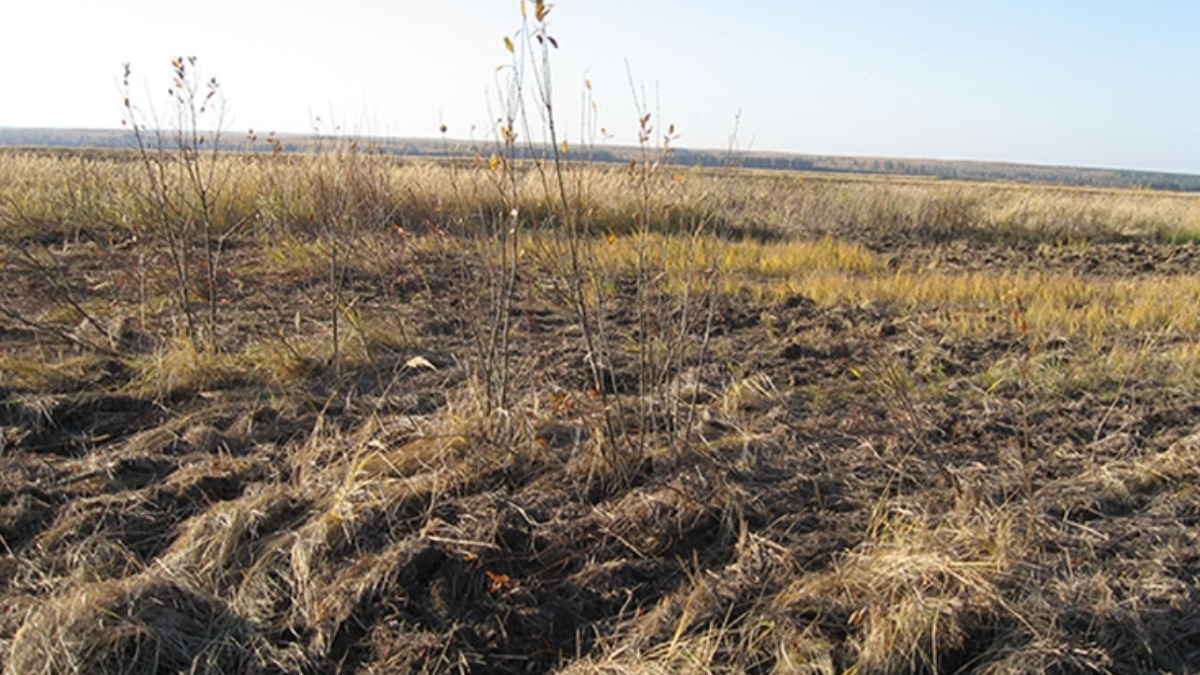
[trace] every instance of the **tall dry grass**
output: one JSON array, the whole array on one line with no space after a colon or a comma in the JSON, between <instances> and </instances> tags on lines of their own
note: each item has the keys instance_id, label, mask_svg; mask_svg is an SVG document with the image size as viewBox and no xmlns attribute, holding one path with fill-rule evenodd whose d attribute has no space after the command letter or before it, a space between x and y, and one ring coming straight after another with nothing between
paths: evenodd
<instances>
[{"instance_id":1,"label":"tall dry grass","mask_svg":"<svg viewBox=\"0 0 1200 675\"><path fill-rule=\"evenodd\" d=\"M1190 241L1200 229L1200 197L1168 193L853 177L805 176L710 170L660 170L650 179L626 167L571 165L569 198L570 217L585 225L580 245L594 276L591 303L611 275L635 273L638 263L662 270L663 290L683 296L690 270L711 269L717 291L773 303L798 294L820 303L879 303L913 310L932 307L936 320L958 335L982 335L997 328L1010 298L1020 297L1031 332L1039 339L1076 338L1101 346L1107 336L1134 330L1155 336L1177 362L1182 378L1196 369L1186 338L1200 326L1200 288L1191 276L1094 277L1050 269L962 270L898 266L883 249L887 242L956 240L1024 242L1029 246L1068 246L1081 251L1116 240ZM214 229L241 226L235 243L261 251L230 274L256 269L284 275L325 272L332 305L325 310L330 325L346 317L348 303L336 296L346 269L386 270L402 264L401 252L448 251L445 237L471 236L509 218L509 207L489 161L414 162L361 150L344 154L223 154L215 160L226 185L211 208ZM0 235L9 264L29 271L30 285L51 287L47 303L31 315L6 302L11 319L44 326L48 335L71 335L82 320L113 332L122 317L136 317L149 326L151 314L161 314L162 264L145 208L146 176L133 153L63 155L32 152L0 153ZM522 197L517 226L530 234L514 254L541 273L565 273L558 265L567 250L552 240L563 218L563 198L535 166L513 163L506 181ZM94 288L136 289L135 293L80 292L54 282L88 266ZM92 339L91 347L112 348L112 339ZM331 219L331 202L346 206ZM700 237L689 235L701 223Z\"/></svg>"},{"instance_id":2,"label":"tall dry grass","mask_svg":"<svg viewBox=\"0 0 1200 675\"><path fill-rule=\"evenodd\" d=\"M1200 196L1124 189L1070 188L870 177L788 174L730 170L669 168L648 185L653 231L678 232L699 218L708 219L733 238L860 233L872 236L924 235L929 241L940 238L1048 242L1100 242L1126 238L1190 242L1200 233ZM69 155L7 150L0 154L0 207L6 240L23 237L68 239L86 234L115 237L146 225L134 198L148 189L132 154L115 153ZM415 231L433 227L459 232L506 210L484 156L476 160L414 161L371 153L361 149L363 168L371 177L355 186L358 200L394 217L394 224ZM332 184L338 167L319 154L238 154L235 150L221 156L218 172L228 176L229 186L213 209L219 224L230 225L249 218L260 232L274 228L304 228L318 222L329 204L310 186L323 180ZM571 165L572 181L587 188L574 193L571 204L598 234L630 234L642 205L642 178L624 166ZM553 221L560 197L530 165L515 164L512 177L522 197L522 222L530 226Z\"/></svg>"}]
</instances>

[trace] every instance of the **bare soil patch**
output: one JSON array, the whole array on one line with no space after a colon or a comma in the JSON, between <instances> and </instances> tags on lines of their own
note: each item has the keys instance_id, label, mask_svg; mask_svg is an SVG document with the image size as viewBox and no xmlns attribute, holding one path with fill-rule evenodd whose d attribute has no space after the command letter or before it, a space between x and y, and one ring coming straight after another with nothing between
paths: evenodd
<instances>
[{"instance_id":1,"label":"bare soil patch","mask_svg":"<svg viewBox=\"0 0 1200 675\"><path fill-rule=\"evenodd\" d=\"M1200 406L1193 391L1079 361L1091 348L1081 337L1031 343L998 305L994 331L969 337L939 332L935 306L915 311L880 305L819 304L799 294L771 302L727 295L715 309L709 357L686 370L681 390L697 425L687 444L670 443L665 428L645 428L636 461L611 462L601 450L605 415L628 415L636 395L637 355L615 354L602 392L594 392L571 312L547 297L535 278L523 278L511 316L519 401L505 424L470 424L468 354L473 347L462 318L479 286L470 268L445 256L413 256L402 270L354 270L346 286L362 316L386 317L395 329L338 369L319 361L300 363L288 382L253 373L135 394L133 369L22 325L0 325L0 346L9 356L62 364L55 379L0 379L0 662L5 672L481 672L509 673L663 671L778 672L1191 672L1200 664ZM1070 271L1080 275L1195 274L1194 247L1121 242L1067 245L948 242L928 246L911 239L875 247L897 265L965 270L1013 267ZM226 331L266 341L322 304L320 269L280 279L250 265L250 251L232 250ZM31 278L9 270L0 280L29 312L42 301ZM616 330L636 330L635 297L626 294L603 317ZM79 288L87 288L88 266L61 261Z\"/></svg>"}]
</instances>

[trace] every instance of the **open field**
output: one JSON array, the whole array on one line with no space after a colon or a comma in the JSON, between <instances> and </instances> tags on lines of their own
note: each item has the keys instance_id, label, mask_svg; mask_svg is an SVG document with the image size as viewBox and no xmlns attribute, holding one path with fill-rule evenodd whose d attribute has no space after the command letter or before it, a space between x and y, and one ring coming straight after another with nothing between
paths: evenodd
<instances>
[{"instance_id":1,"label":"open field","mask_svg":"<svg viewBox=\"0 0 1200 675\"><path fill-rule=\"evenodd\" d=\"M513 163L494 156L459 162L404 162L336 143L311 154L234 156L0 153L0 662L3 673L443 673L887 673L1196 672L1200 657L1200 194L681 168L645 160L626 167Z\"/></svg>"},{"instance_id":2,"label":"open field","mask_svg":"<svg viewBox=\"0 0 1200 675\"><path fill-rule=\"evenodd\" d=\"M731 153L729 149L689 149L677 149L669 159L671 164L686 167L698 166L721 167L734 163L741 167L790 171L829 172L840 174L870 174L878 176L916 176L975 181L985 180L1040 184L1127 188L1149 188L1158 190L1200 192L1200 176L1185 174L1144 171L986 162L876 157L844 157L753 151ZM0 126L0 147L36 149L41 152L63 149L101 148L127 150L132 146L126 130L8 128ZM372 138L368 141L387 154L412 158L471 157L480 143L467 140ZM639 157L639 148L606 145L602 148L590 148L587 154L593 162L623 164ZM312 143L309 135L281 134L277 138L286 151L304 150ZM268 152L273 147L263 138L239 145L241 151Z\"/></svg>"}]
</instances>

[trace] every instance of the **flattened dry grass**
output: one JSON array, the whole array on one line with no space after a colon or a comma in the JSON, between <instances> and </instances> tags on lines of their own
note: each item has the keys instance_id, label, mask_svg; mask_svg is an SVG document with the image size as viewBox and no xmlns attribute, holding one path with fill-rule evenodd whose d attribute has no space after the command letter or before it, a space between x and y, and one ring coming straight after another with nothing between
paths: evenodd
<instances>
[{"instance_id":1,"label":"flattened dry grass","mask_svg":"<svg viewBox=\"0 0 1200 675\"><path fill-rule=\"evenodd\" d=\"M269 672L873 673L1082 671L1136 673L1179 670L1200 659L1200 609L1194 588L1200 447L1195 428L1200 286L1188 269L1091 274L1060 265L1010 269L960 257L1017 245L1048 256L1137 241L1168 247L1197 237L1195 196L892 179L682 171L654 175L647 222L637 176L622 168L570 165L572 210L587 236L565 240L561 211L535 171L518 171L522 201L514 224L487 163L412 163L367 154L353 160L355 216L331 237L327 183L348 166L322 155L224 157L219 222L244 224L231 239L219 310L229 315L217 345L196 345L176 330L152 228L140 219L136 168L120 156L71 160L0 153L0 221L6 256L33 246L79 298L7 289L0 301L34 325L0 325L0 527L4 609L0 613L0 658L6 673ZM685 294L713 293L713 332L709 361L693 363L695 344L672 355L684 363L644 401L634 387L593 390L562 272L566 244L580 244L589 305L613 336L612 383L665 341L634 339L656 321L676 328ZM520 227L518 291L504 314L513 322L512 397L503 409L482 411L472 386L464 317L485 304L496 225ZM81 326L80 310L129 319L144 338L136 343ZM639 451L613 452L614 419L644 425ZM681 417L640 415L651 408L694 413L697 428L676 434ZM347 261L332 289L327 265L333 250ZM78 335L102 342L117 354L93 355ZM348 327L332 345L331 315ZM630 292L637 274L655 281Z\"/></svg>"},{"instance_id":2,"label":"flattened dry grass","mask_svg":"<svg viewBox=\"0 0 1200 675\"><path fill-rule=\"evenodd\" d=\"M6 673L61 673L172 672L222 673L239 672L251 665L254 647L247 627L212 598L170 578L139 577L93 584L41 606L14 637Z\"/></svg>"},{"instance_id":3,"label":"flattened dry grass","mask_svg":"<svg viewBox=\"0 0 1200 675\"><path fill-rule=\"evenodd\" d=\"M1024 620L1004 596L1002 582L1026 557L1004 512L961 516L936 522L926 514L898 512L881 515L870 541L844 557L830 572L801 578L775 597L776 608L787 614L805 616L820 625L834 617L855 632L856 669L865 673L914 672L941 672L980 630L986 631L1004 620L1011 622ZM801 655L787 656L790 661L800 660Z\"/></svg>"}]
</instances>

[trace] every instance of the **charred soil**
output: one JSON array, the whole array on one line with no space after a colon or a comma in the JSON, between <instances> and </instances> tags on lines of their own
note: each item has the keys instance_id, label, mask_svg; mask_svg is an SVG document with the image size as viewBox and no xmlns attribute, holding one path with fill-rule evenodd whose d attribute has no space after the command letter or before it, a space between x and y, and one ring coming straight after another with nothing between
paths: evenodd
<instances>
[{"instance_id":1,"label":"charred soil","mask_svg":"<svg viewBox=\"0 0 1200 675\"><path fill-rule=\"evenodd\" d=\"M690 357L652 402L644 398L638 354L616 350L598 378L580 341L576 316L531 270L518 277L511 307L512 402L499 415L475 413L472 322L484 273L450 254L413 252L397 269L356 269L342 277L346 294L379 328L350 333L340 364L310 349L299 331L316 324L328 290L320 269L282 273L256 268L249 248L231 251L221 297L225 355L261 342L287 366L201 365L214 371L161 383L168 358L165 325L137 321L106 335L83 323L67 335L10 320L0 325L0 344L8 358L0 393L0 658L5 673L226 672L843 672L1191 672L1200 666L1200 405L1193 390L1139 371L1106 372L1092 337L1034 338L1007 304L988 308L992 329L968 335L946 330L945 307L815 301L799 293L766 300L731 292L715 299L704 355ZM908 241L872 245L895 266L955 270L1034 266L1085 275L1195 275L1194 247L1104 242L1088 246ZM633 283L616 283L600 317L613 333L633 335L645 325ZM9 307L31 317L48 298L39 278L12 268L2 274ZM57 258L67 286L100 297L85 243ZM1099 338L1103 348L1145 339L1128 331ZM122 293L165 281L128 276ZM56 364L46 372L18 372L18 363Z\"/></svg>"}]
</instances>

